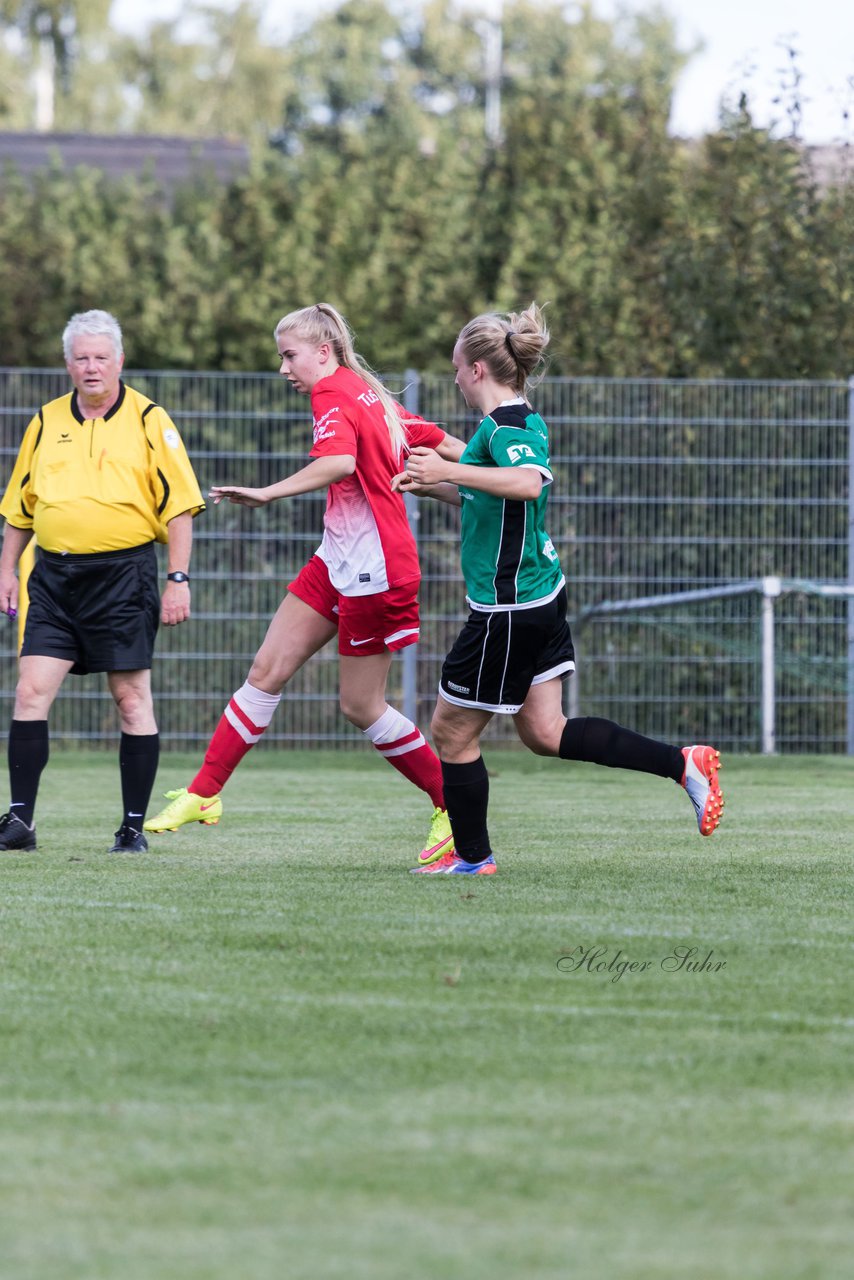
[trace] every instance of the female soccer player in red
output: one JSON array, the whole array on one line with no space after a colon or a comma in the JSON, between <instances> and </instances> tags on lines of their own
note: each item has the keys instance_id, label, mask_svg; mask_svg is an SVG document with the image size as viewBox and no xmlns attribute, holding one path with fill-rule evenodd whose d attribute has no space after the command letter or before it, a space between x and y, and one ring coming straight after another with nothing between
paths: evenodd
<instances>
[{"instance_id":1,"label":"female soccer player in red","mask_svg":"<svg viewBox=\"0 0 854 1280\"><path fill-rule=\"evenodd\" d=\"M270 724L287 682L303 664L337 634L341 709L394 768L428 795L434 810L422 858L434 859L454 847L443 796L440 763L417 727L386 701L386 684L393 653L419 639L419 563L402 496L392 489L392 478L401 471L405 455L414 445L435 448L447 459L457 459L465 446L435 425L407 415L355 353L351 332L342 316L329 304L316 304L287 314L274 330L283 374L298 392L311 396L314 441L309 465L266 489L221 485L210 490L216 504L223 500L251 507L312 491L327 489L323 538L315 554L288 587L244 683L231 698L212 737L201 769L187 787L167 794L171 804L144 825L147 832L171 831L188 822L216 823L223 812L220 793L237 765Z\"/></svg>"}]
</instances>

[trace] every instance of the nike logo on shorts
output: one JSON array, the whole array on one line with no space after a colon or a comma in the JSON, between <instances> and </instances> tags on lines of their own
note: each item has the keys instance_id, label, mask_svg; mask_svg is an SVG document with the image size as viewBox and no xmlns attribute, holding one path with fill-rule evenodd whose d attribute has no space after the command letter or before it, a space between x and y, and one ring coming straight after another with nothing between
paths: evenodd
<instances>
[{"instance_id":1,"label":"nike logo on shorts","mask_svg":"<svg viewBox=\"0 0 854 1280\"><path fill-rule=\"evenodd\" d=\"M355 640L351 639L349 644L353 647L358 647L368 643L375 639L375 637L370 637L364 640Z\"/></svg>"}]
</instances>

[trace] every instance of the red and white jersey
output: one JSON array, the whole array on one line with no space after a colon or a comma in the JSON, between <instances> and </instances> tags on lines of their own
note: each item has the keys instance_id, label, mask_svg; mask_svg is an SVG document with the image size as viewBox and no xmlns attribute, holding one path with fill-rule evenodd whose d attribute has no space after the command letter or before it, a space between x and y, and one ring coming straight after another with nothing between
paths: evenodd
<instances>
[{"instance_id":1,"label":"red and white jersey","mask_svg":"<svg viewBox=\"0 0 854 1280\"><path fill-rule=\"evenodd\" d=\"M339 367L334 374L316 383L310 396L314 420L314 443L309 456L318 457L347 454L356 458L355 473L328 486L323 538L317 553L327 566L331 583L343 596L371 595L420 577L416 545L409 525L402 495L391 490L391 478L403 470L403 455L394 456L381 401L363 379L346 367ZM441 428L401 409L409 446L437 446L446 435Z\"/></svg>"}]
</instances>

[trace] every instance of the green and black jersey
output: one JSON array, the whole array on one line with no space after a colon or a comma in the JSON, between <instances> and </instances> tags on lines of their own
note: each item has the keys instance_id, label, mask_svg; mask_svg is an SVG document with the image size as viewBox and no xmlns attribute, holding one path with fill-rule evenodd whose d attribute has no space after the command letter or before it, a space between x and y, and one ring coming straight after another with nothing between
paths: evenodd
<instances>
[{"instance_id":1,"label":"green and black jersey","mask_svg":"<svg viewBox=\"0 0 854 1280\"><path fill-rule=\"evenodd\" d=\"M461 464L482 467L533 467L543 475L544 484L539 498L529 501L511 500L460 485L461 507L461 561L469 605L476 610L485 611L532 608L552 599L565 583L555 548L544 527L548 487L553 478L550 466L547 428L543 419L522 399L503 402L483 420L460 458Z\"/></svg>"}]
</instances>

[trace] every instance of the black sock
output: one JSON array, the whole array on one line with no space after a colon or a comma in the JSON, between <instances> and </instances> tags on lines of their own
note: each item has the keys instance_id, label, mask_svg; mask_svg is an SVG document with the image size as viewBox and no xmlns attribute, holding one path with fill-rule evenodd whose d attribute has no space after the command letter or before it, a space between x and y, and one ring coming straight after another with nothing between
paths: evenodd
<instances>
[{"instance_id":1,"label":"black sock","mask_svg":"<svg viewBox=\"0 0 854 1280\"><path fill-rule=\"evenodd\" d=\"M8 763L11 795L10 812L26 823L30 828L33 824L34 812L40 779L49 757L48 720L24 721L12 719L10 727L8 741Z\"/></svg>"},{"instance_id":2,"label":"black sock","mask_svg":"<svg viewBox=\"0 0 854 1280\"><path fill-rule=\"evenodd\" d=\"M638 771L671 778L680 783L684 772L684 760L681 749L643 736L608 720L595 717L580 717L566 722L560 741L559 756L563 759L589 762L609 767Z\"/></svg>"},{"instance_id":3,"label":"black sock","mask_svg":"<svg viewBox=\"0 0 854 1280\"><path fill-rule=\"evenodd\" d=\"M122 732L119 755L124 821L137 831L141 830L158 768L160 742L158 733L150 735L130 735Z\"/></svg>"},{"instance_id":4,"label":"black sock","mask_svg":"<svg viewBox=\"0 0 854 1280\"><path fill-rule=\"evenodd\" d=\"M487 828L487 816L489 789L488 775L483 759L480 755L476 761L462 764L452 764L441 762L445 802L454 837L456 851L462 860L471 863L478 863L489 857L491 850Z\"/></svg>"}]
</instances>

